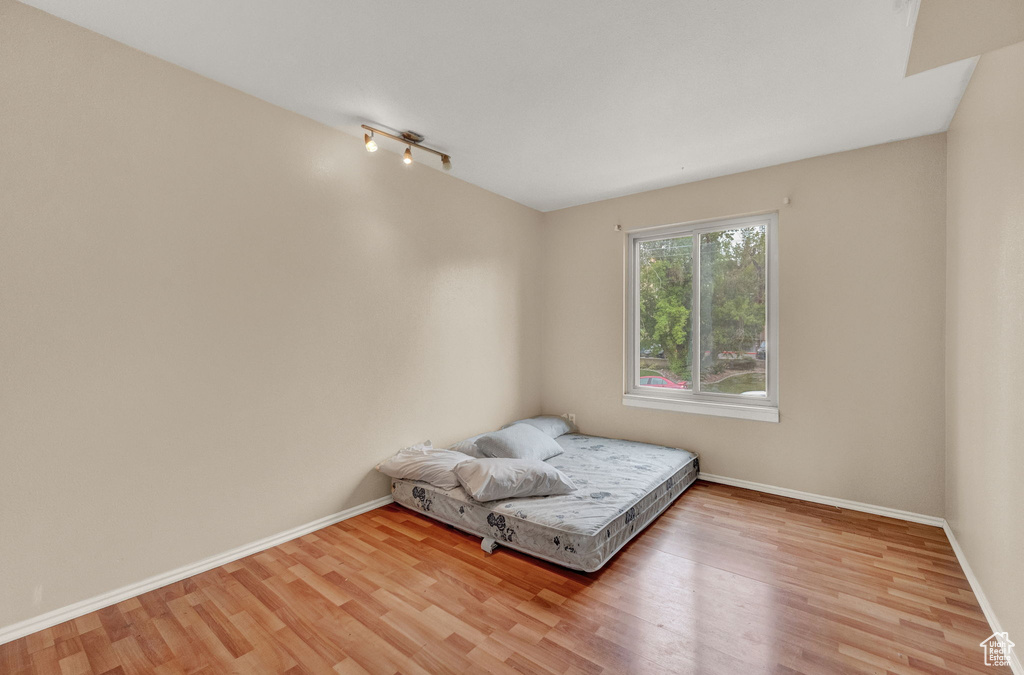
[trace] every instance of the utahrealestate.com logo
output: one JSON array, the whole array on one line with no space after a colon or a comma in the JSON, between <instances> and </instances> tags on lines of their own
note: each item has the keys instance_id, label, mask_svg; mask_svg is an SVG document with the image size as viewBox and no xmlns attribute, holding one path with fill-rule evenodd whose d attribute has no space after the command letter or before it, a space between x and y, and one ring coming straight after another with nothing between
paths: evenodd
<instances>
[{"instance_id":1,"label":"utahrealestate.com logo","mask_svg":"<svg viewBox=\"0 0 1024 675\"><path fill-rule=\"evenodd\" d=\"M1009 640L1008 632L997 632L979 644L984 649L984 662L986 666L1009 666L1013 647L1016 644Z\"/></svg>"}]
</instances>

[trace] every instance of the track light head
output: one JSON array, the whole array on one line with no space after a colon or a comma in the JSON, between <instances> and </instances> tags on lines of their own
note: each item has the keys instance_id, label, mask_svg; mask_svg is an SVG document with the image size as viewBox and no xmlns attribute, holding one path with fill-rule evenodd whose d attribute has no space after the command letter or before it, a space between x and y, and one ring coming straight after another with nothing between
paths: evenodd
<instances>
[{"instance_id":1,"label":"track light head","mask_svg":"<svg viewBox=\"0 0 1024 675\"><path fill-rule=\"evenodd\" d=\"M407 147L403 155L403 162L408 165L413 162L411 150L411 147Z\"/></svg>"},{"instance_id":2,"label":"track light head","mask_svg":"<svg viewBox=\"0 0 1024 675\"><path fill-rule=\"evenodd\" d=\"M364 134L364 140L367 152L375 152L378 148L376 141L373 139L372 134Z\"/></svg>"},{"instance_id":3,"label":"track light head","mask_svg":"<svg viewBox=\"0 0 1024 675\"><path fill-rule=\"evenodd\" d=\"M447 155L442 155L442 168L446 171L450 171L452 167L451 158Z\"/></svg>"}]
</instances>

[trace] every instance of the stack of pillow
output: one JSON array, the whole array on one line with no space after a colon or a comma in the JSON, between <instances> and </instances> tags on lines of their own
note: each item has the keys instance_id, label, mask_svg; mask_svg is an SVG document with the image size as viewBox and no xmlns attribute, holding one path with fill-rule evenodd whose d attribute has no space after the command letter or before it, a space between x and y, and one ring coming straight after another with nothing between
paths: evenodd
<instances>
[{"instance_id":1,"label":"stack of pillow","mask_svg":"<svg viewBox=\"0 0 1024 675\"><path fill-rule=\"evenodd\" d=\"M429 441L403 450L376 466L377 470L393 478L422 481L443 489L452 489L461 485L472 498L478 501L570 494L577 488L567 476L544 461L562 453L562 449L554 439L565 433L574 432L575 428L563 418L552 416L541 416L515 422L496 432L478 435L455 444L449 449L432 448Z\"/></svg>"}]
</instances>

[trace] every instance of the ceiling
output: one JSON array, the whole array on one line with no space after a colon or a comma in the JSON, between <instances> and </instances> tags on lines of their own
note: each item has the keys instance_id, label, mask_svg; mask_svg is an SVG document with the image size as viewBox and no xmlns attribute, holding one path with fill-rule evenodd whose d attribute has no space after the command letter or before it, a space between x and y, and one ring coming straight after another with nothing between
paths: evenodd
<instances>
[{"instance_id":1,"label":"ceiling","mask_svg":"<svg viewBox=\"0 0 1024 675\"><path fill-rule=\"evenodd\" d=\"M496 2L359 0L27 0L33 6L272 103L358 136L360 123L419 131L428 144L452 155L456 177L543 211L946 130L970 76L974 61L960 61L904 78L913 31L914 0L650 0L632 3L590 0ZM381 148L401 152L399 145L382 140Z\"/></svg>"}]
</instances>

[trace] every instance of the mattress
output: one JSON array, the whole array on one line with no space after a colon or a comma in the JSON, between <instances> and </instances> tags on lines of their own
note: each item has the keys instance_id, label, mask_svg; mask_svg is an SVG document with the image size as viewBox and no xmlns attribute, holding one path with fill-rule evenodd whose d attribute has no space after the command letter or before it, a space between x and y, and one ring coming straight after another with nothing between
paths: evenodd
<instances>
[{"instance_id":1,"label":"mattress","mask_svg":"<svg viewBox=\"0 0 1024 675\"><path fill-rule=\"evenodd\" d=\"M462 488L444 489L420 481L392 480L392 491L395 501L408 508L482 538L492 538L502 545L569 568L590 572L598 570L620 549L647 526L696 480L699 470L698 457L689 451L642 443L576 434L565 434L555 439L565 452L546 461L569 476L578 487L577 492L567 495L476 502Z\"/></svg>"}]
</instances>

